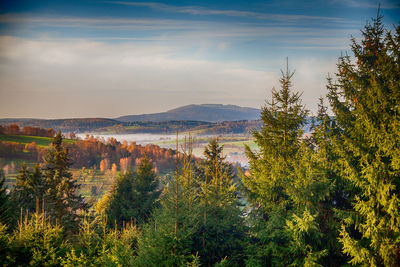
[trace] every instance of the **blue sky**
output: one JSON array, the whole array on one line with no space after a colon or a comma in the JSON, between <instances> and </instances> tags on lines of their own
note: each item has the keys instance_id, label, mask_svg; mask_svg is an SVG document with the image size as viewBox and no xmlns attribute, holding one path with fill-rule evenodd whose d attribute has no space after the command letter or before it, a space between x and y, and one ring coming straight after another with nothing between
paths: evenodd
<instances>
[{"instance_id":1,"label":"blue sky","mask_svg":"<svg viewBox=\"0 0 400 267\"><path fill-rule=\"evenodd\" d=\"M303 101L311 111L315 111L318 97L325 95L326 76L335 72L337 57L349 50L350 36L359 37L365 22L376 16L379 2L385 23L389 29L399 22L400 6L396 1L362 1L357 0L307 1L134 1L14 1L0 2L0 117L27 117L50 118L83 117L116 117L121 115L160 112L182 105L208 103L236 104L242 106L261 107L270 96L271 87L279 87L280 69L285 67L285 58L289 57L290 68L297 70L293 80L294 89L303 92Z\"/></svg>"}]
</instances>

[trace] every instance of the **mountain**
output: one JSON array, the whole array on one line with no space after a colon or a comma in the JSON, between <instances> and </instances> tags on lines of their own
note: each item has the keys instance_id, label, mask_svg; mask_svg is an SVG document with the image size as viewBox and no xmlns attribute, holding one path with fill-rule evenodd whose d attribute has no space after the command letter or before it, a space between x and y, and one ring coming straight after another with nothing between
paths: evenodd
<instances>
[{"instance_id":1,"label":"mountain","mask_svg":"<svg viewBox=\"0 0 400 267\"><path fill-rule=\"evenodd\" d=\"M193 104L190 105L179 107L165 112L148 114L134 115L122 116L114 119L123 122L148 121L156 122L167 121L180 121L184 120L214 122L246 120L258 120L261 112L259 109L246 107L242 107L234 105L210 104L197 105Z\"/></svg>"}]
</instances>

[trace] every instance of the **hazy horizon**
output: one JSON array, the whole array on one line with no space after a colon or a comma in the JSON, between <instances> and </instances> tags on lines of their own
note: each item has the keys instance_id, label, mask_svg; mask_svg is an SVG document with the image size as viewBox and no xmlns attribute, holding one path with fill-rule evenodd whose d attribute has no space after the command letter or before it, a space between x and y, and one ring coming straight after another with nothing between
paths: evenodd
<instances>
[{"instance_id":1,"label":"hazy horizon","mask_svg":"<svg viewBox=\"0 0 400 267\"><path fill-rule=\"evenodd\" d=\"M146 115L150 114L167 112L174 109L179 108L186 106L195 105L219 105L219 103L204 103L200 104L190 104L179 106L166 110L159 112L131 114L124 114L120 116L112 117L74 117L56 118L48 117L44 118L34 117L0 117L0 119L43 119L47 120L58 119L79 119L92 118L96 118L115 119L123 116L136 115ZM246 108L254 108L252 107L243 107ZM230 104L222 104L225 105L232 105ZM242 107L244 106L234 105L237 106ZM258 109L262 109L260 108L255 108Z\"/></svg>"},{"instance_id":2,"label":"hazy horizon","mask_svg":"<svg viewBox=\"0 0 400 267\"><path fill-rule=\"evenodd\" d=\"M246 107L260 108L270 96L272 87L279 87L280 70L285 68L287 56L290 69L296 70L293 80L293 88L303 92L303 103L315 114L319 96L325 96L326 76L335 74L337 58L343 53L350 51L350 36L358 38L365 23L375 16L380 2L385 25L391 29L393 24L399 21L399 5L397 1L319 0L299 2L290 0L280 1L81 1L6 1L0 2L0 118L7 118L114 118L126 115L156 113L191 104L230 104Z\"/></svg>"}]
</instances>

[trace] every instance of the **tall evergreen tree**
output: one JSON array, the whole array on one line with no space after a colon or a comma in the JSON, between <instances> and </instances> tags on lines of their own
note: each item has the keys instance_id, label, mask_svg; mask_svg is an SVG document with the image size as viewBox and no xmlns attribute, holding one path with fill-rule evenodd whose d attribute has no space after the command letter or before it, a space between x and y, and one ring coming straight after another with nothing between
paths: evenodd
<instances>
[{"instance_id":1,"label":"tall evergreen tree","mask_svg":"<svg viewBox=\"0 0 400 267\"><path fill-rule=\"evenodd\" d=\"M40 167L37 164L32 171L24 164L23 164L20 169L18 174L16 178L16 183L14 188L12 192L12 197L15 204L21 208L30 212L35 212L36 206L35 202L43 203L46 189L45 181Z\"/></svg>"},{"instance_id":2,"label":"tall evergreen tree","mask_svg":"<svg viewBox=\"0 0 400 267\"><path fill-rule=\"evenodd\" d=\"M177 161L176 174L166 181L163 192L160 199L160 207L155 210L151 221L144 225L142 235L138 242L137 255L135 262L135 266L186 266L195 265L199 258L193 250L196 237L200 232L200 211L198 197L198 190L192 180L193 171L191 164L191 155L187 153L185 148L182 160L181 153L176 153Z\"/></svg>"},{"instance_id":3,"label":"tall evergreen tree","mask_svg":"<svg viewBox=\"0 0 400 267\"><path fill-rule=\"evenodd\" d=\"M209 141L209 144L205 148L203 153L204 159L196 164L194 167L196 181L209 183L211 179L216 173L221 172L233 179L235 179L236 176L232 167L232 165L225 162L225 158L223 155L223 146L219 145L217 138L214 138Z\"/></svg>"},{"instance_id":4,"label":"tall evergreen tree","mask_svg":"<svg viewBox=\"0 0 400 267\"><path fill-rule=\"evenodd\" d=\"M329 194L330 185L321 162L312 149L307 146L308 142L302 141L303 130L308 112L301 103L301 93L291 91L291 79L294 73L287 68L286 72L282 72L281 85L281 90L272 89L272 99L262 110L263 125L260 131L254 133L255 140L260 151L251 151L247 146L247 153L250 163L250 176L243 175L243 182L252 206L251 218L255 218L252 222L252 237L255 242L255 246L251 247L248 264L279 266L296 265L317 265L323 262L322 258L329 252L321 240L324 234L321 230L320 205Z\"/></svg>"},{"instance_id":5,"label":"tall evergreen tree","mask_svg":"<svg viewBox=\"0 0 400 267\"><path fill-rule=\"evenodd\" d=\"M129 172L125 174L121 174L115 181L112 187L110 194L106 196L105 211L109 226L114 226L115 221L120 228L125 223L135 219L139 223L144 223L148 220L153 209L160 194L158 177L154 171L152 162L145 156L135 171L136 172Z\"/></svg>"},{"instance_id":6,"label":"tall evergreen tree","mask_svg":"<svg viewBox=\"0 0 400 267\"><path fill-rule=\"evenodd\" d=\"M343 245L343 251L352 257L351 263L366 266L398 266L400 258L400 155L400 26L396 26L394 34L386 31L382 22L382 17L378 14L377 18L373 20L372 24L368 23L362 32L363 41L359 42L352 38L352 51L355 57L343 56L339 59L336 80L330 79L328 85L330 101L341 136L332 140L338 160L338 166L342 177L346 179L356 190L353 199L353 209L349 211L340 234L340 241Z\"/></svg>"},{"instance_id":7,"label":"tall evergreen tree","mask_svg":"<svg viewBox=\"0 0 400 267\"><path fill-rule=\"evenodd\" d=\"M69 168L72 164L68 156L68 150L62 144L62 136L60 131L54 138L44 158L45 165L44 170L44 177L46 186L45 193L45 209L53 221L57 221L65 227L67 231L73 229L77 222L79 216L79 212L86 210L88 207L83 198L78 192L80 186L72 176L72 174L69 170Z\"/></svg>"},{"instance_id":8,"label":"tall evergreen tree","mask_svg":"<svg viewBox=\"0 0 400 267\"><path fill-rule=\"evenodd\" d=\"M220 146L217 139L212 139L205 148L204 153L205 159L196 169L196 175L195 179L199 185L199 197L200 211L202 216L201 231L196 237L194 250L198 251L200 258L200 264L207 266L211 266L221 261L225 258L225 263L231 266L242 266L244 263L245 234L246 230L244 225L243 212L240 205L238 195L238 188L235 175L232 166L224 161L223 152L223 146Z\"/></svg>"}]
</instances>

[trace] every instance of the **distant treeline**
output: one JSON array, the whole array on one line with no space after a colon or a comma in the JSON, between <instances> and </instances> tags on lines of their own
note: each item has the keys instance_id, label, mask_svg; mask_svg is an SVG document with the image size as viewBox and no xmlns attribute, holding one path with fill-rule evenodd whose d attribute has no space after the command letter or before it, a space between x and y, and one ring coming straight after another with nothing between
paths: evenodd
<instances>
[{"instance_id":1,"label":"distant treeline","mask_svg":"<svg viewBox=\"0 0 400 267\"><path fill-rule=\"evenodd\" d=\"M0 125L0 134L19 135L35 136L46 137L52 137L55 135L56 131L51 128L45 129L38 127L26 126L21 129L17 124L12 124L10 125L6 125L4 126Z\"/></svg>"},{"instance_id":2,"label":"distant treeline","mask_svg":"<svg viewBox=\"0 0 400 267\"><path fill-rule=\"evenodd\" d=\"M55 129L56 131L81 133L84 132L104 132L123 133L127 134L132 133L139 133L172 134L176 132L191 132L199 134L249 134L255 129L259 129L261 125L261 121L229 121L216 123L199 121L175 121L153 122L122 122L111 119L95 118L90 118L86 119L67 119L49 120L27 119L0 119L0 127L5 128L14 128L18 127L23 129L27 127L34 128ZM5 133L14 134L7 130ZM26 132L21 134L32 135Z\"/></svg>"}]
</instances>

